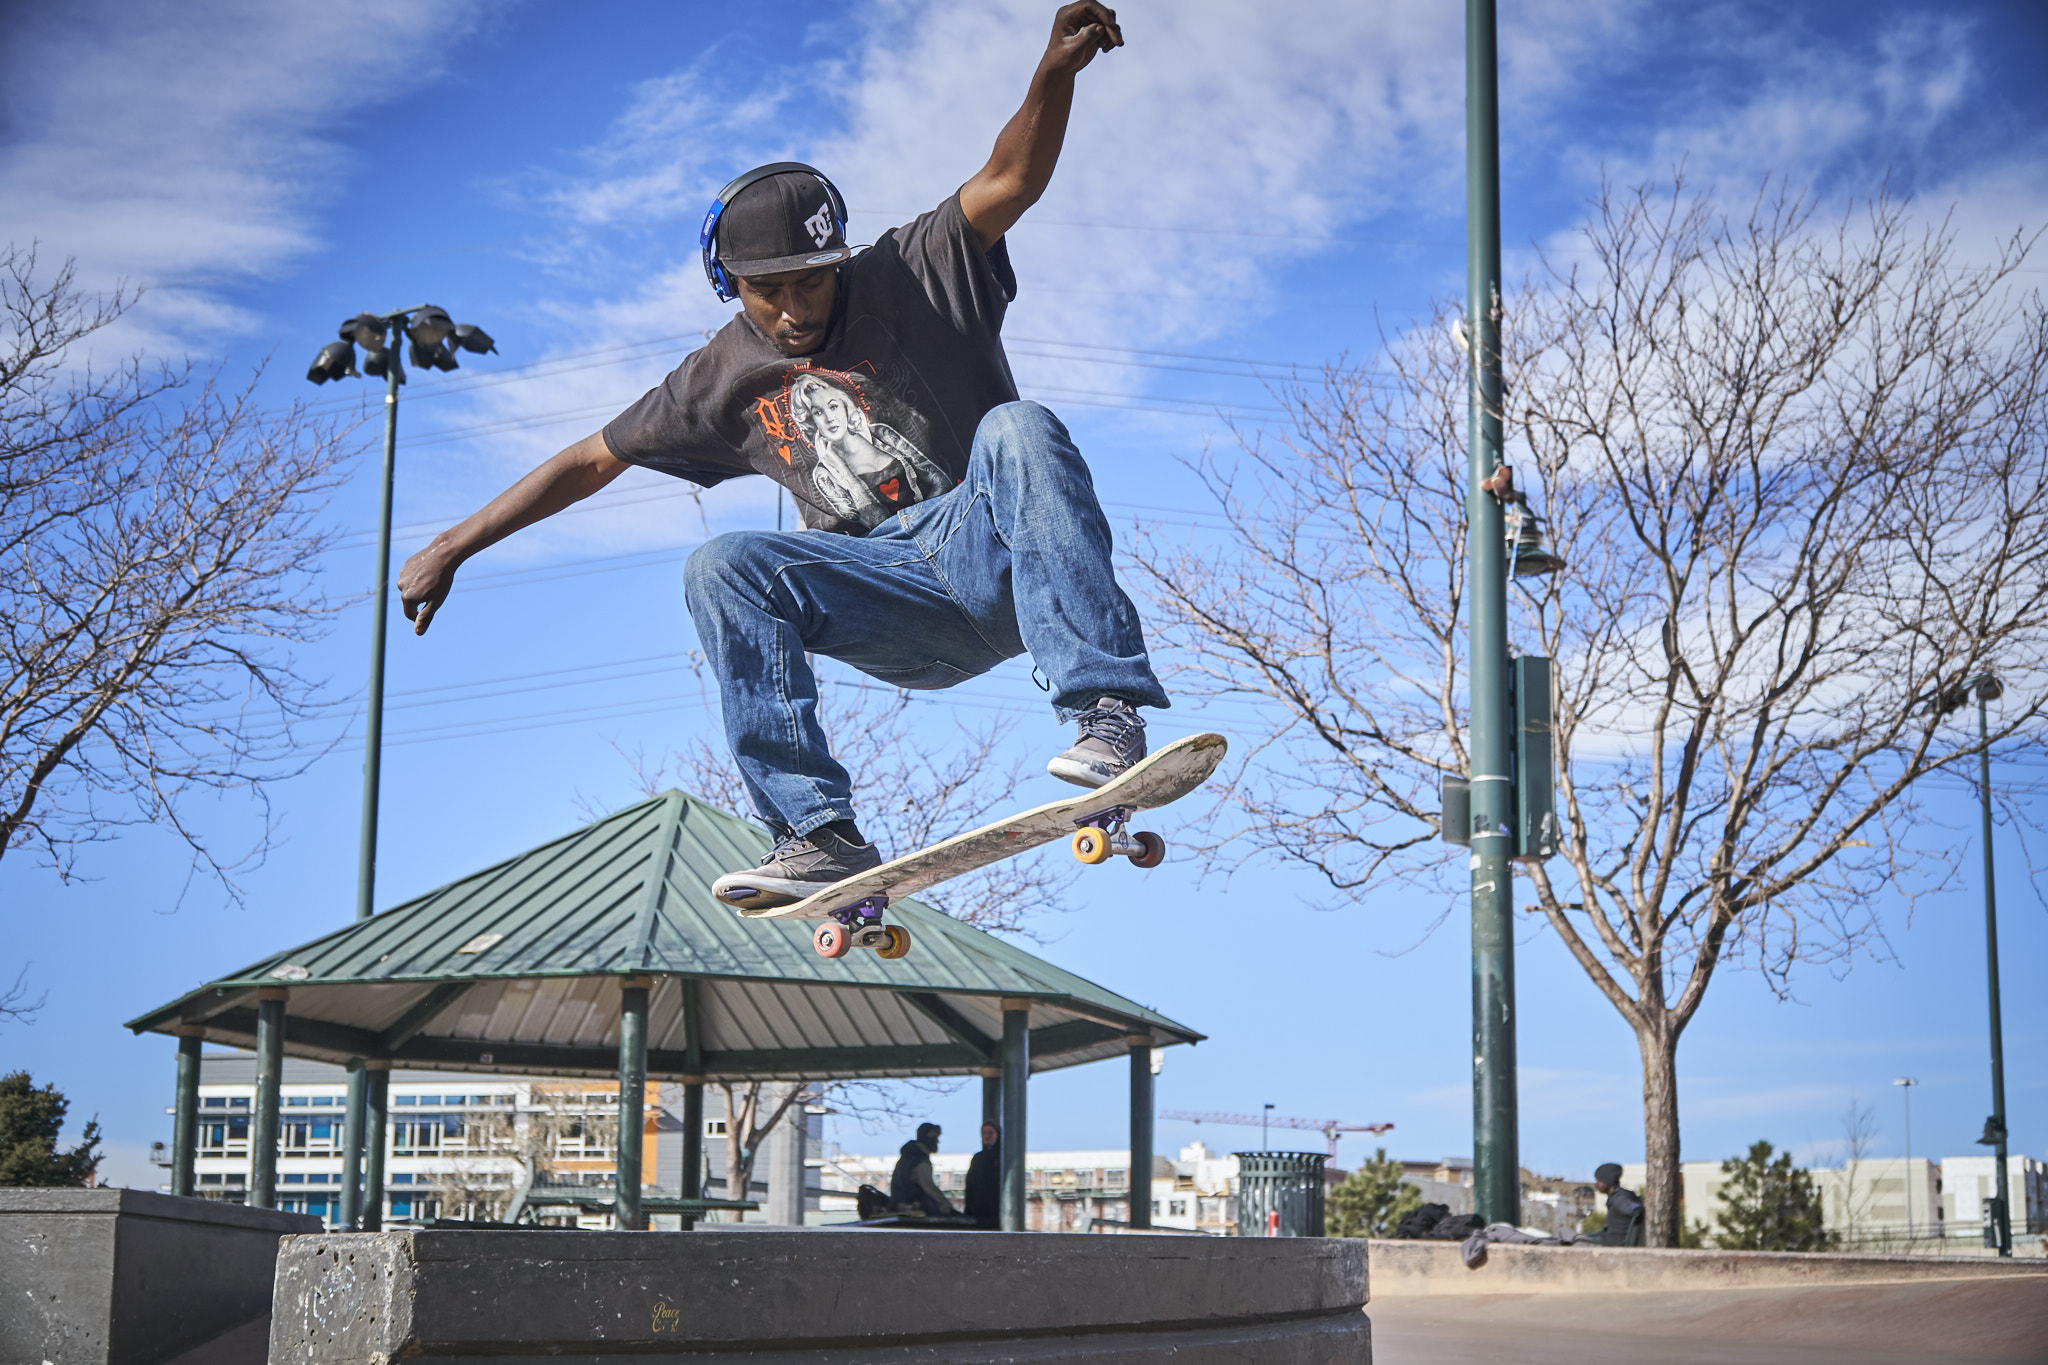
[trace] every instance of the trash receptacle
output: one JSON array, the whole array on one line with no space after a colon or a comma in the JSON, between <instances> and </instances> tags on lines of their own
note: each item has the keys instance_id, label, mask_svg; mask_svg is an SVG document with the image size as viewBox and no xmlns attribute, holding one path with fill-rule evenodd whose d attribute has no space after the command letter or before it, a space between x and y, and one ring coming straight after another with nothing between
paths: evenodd
<instances>
[{"instance_id":1,"label":"trash receptacle","mask_svg":"<svg viewBox=\"0 0 2048 1365\"><path fill-rule=\"evenodd\" d=\"M1257 1151L1233 1153L1238 1161L1238 1236L1323 1236L1325 1228L1325 1153Z\"/></svg>"}]
</instances>

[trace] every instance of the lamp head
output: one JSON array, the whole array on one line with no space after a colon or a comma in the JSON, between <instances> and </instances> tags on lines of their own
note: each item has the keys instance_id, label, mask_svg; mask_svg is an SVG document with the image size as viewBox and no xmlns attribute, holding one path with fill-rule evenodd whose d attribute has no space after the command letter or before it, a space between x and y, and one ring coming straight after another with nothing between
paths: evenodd
<instances>
[{"instance_id":1,"label":"lamp head","mask_svg":"<svg viewBox=\"0 0 2048 1365\"><path fill-rule=\"evenodd\" d=\"M312 363L307 373L308 380L318 385L329 381L357 375L354 347L348 340L338 340L323 347Z\"/></svg>"},{"instance_id":2,"label":"lamp head","mask_svg":"<svg viewBox=\"0 0 2048 1365\"><path fill-rule=\"evenodd\" d=\"M432 348L436 346L454 330L454 325L446 311L438 306L429 304L422 307L406 327L407 334L416 346Z\"/></svg>"},{"instance_id":3,"label":"lamp head","mask_svg":"<svg viewBox=\"0 0 2048 1365\"><path fill-rule=\"evenodd\" d=\"M495 353L495 344L491 337L478 326L471 324L457 324L454 329L454 344L462 349L475 353Z\"/></svg>"},{"instance_id":4,"label":"lamp head","mask_svg":"<svg viewBox=\"0 0 2048 1365\"><path fill-rule=\"evenodd\" d=\"M445 337L430 344L424 344L415 336L410 345L411 362L416 368L452 371L459 367L450 345Z\"/></svg>"},{"instance_id":5,"label":"lamp head","mask_svg":"<svg viewBox=\"0 0 2048 1365\"><path fill-rule=\"evenodd\" d=\"M1566 561L1544 545L1544 520L1530 509L1525 494L1516 492L1506 508L1503 522L1507 549L1510 554L1514 577L1535 577L1555 574L1566 566Z\"/></svg>"},{"instance_id":6,"label":"lamp head","mask_svg":"<svg viewBox=\"0 0 2048 1365\"><path fill-rule=\"evenodd\" d=\"M1987 673L1979 676L1974 682L1975 697L1984 702L1997 701L2003 694L2002 682L1995 676Z\"/></svg>"},{"instance_id":7,"label":"lamp head","mask_svg":"<svg viewBox=\"0 0 2048 1365\"><path fill-rule=\"evenodd\" d=\"M384 350L387 325L383 319L373 314L361 313L342 323L337 331L342 340L353 342L368 351Z\"/></svg>"},{"instance_id":8,"label":"lamp head","mask_svg":"<svg viewBox=\"0 0 2048 1365\"><path fill-rule=\"evenodd\" d=\"M369 377L383 378L395 369L399 384L407 382L406 372L392 349L380 349L366 351L362 363L362 372Z\"/></svg>"}]
</instances>

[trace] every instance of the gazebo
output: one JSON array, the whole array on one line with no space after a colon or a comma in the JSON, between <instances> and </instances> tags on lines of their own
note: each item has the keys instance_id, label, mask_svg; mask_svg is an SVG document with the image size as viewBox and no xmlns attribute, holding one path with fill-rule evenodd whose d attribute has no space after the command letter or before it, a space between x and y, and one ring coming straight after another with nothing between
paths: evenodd
<instances>
[{"instance_id":1,"label":"gazebo","mask_svg":"<svg viewBox=\"0 0 2048 1365\"><path fill-rule=\"evenodd\" d=\"M1001 1119L1003 1228L1023 1229L1027 1077L1030 1073L1128 1055L1132 1172L1150 1171L1152 1155L1152 1048L1202 1040L1196 1031L911 899L890 908L914 939L909 956L890 962L864 950L836 960L817 956L806 922L740 918L708 894L719 872L758 861L770 841L764 832L681 792L672 790L396 907L212 981L127 1025L180 1038L172 1192L191 1194L197 1135L199 1054L206 1040L251 1049L257 1054L250 1203L274 1203L282 1057L288 1054L350 1067L343 1220L374 1230L382 1211L384 1146L386 1095L391 1067L618 1079L618 1223L639 1228L645 1085L650 1076L684 1086L684 1204L699 1201L704 1083L712 1079L807 1081L914 1076L981 1075L985 1117ZM1132 1200L1131 1223L1149 1225L1149 1201Z\"/></svg>"}]
</instances>

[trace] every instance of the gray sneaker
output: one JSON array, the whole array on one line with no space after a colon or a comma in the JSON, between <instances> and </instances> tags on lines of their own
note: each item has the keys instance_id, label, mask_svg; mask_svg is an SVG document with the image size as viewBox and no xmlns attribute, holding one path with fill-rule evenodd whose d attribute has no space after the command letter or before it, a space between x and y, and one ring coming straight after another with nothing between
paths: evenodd
<instances>
[{"instance_id":1,"label":"gray sneaker","mask_svg":"<svg viewBox=\"0 0 2048 1365\"><path fill-rule=\"evenodd\" d=\"M1104 696L1091 708L1078 714L1079 738L1074 745L1048 762L1047 769L1051 775L1084 787L1095 788L1104 785L1146 757L1145 722L1131 704L1119 698Z\"/></svg>"},{"instance_id":2,"label":"gray sneaker","mask_svg":"<svg viewBox=\"0 0 2048 1365\"><path fill-rule=\"evenodd\" d=\"M720 876L712 885L713 895L723 902L744 909L760 909L793 904L836 882L881 865L884 860L875 845L848 838L826 825L805 836L784 835L757 867Z\"/></svg>"}]
</instances>

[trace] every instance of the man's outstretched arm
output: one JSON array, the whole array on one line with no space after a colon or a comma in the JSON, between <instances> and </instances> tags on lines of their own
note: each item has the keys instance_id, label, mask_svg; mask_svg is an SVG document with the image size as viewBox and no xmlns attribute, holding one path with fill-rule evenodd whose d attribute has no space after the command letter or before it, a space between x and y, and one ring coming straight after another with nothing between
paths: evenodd
<instances>
[{"instance_id":1,"label":"man's outstretched arm","mask_svg":"<svg viewBox=\"0 0 2048 1365\"><path fill-rule=\"evenodd\" d=\"M1095 0L1081 0L1061 7L1055 15L1051 37L1020 108L999 134L989 161L959 192L962 209L985 249L992 247L1045 191L1059 156L1071 107L1075 75L1099 53L1124 44L1113 10Z\"/></svg>"},{"instance_id":2,"label":"man's outstretched arm","mask_svg":"<svg viewBox=\"0 0 2048 1365\"><path fill-rule=\"evenodd\" d=\"M457 569L466 559L498 541L603 489L630 466L611 454L600 433L593 433L544 462L476 513L443 533L407 560L398 576L402 607L416 634L425 634L433 616L451 589Z\"/></svg>"}]
</instances>

